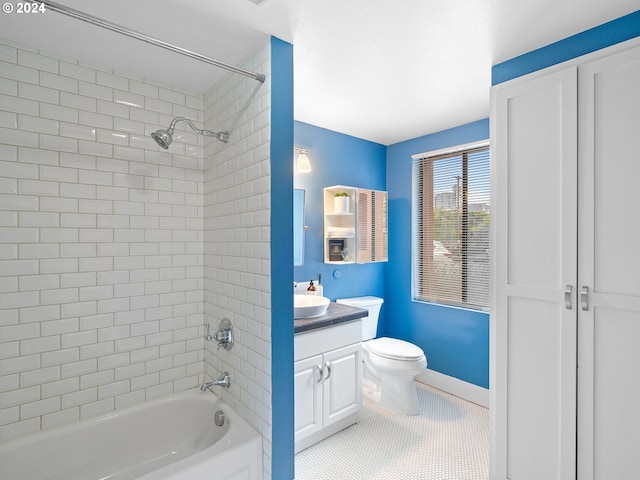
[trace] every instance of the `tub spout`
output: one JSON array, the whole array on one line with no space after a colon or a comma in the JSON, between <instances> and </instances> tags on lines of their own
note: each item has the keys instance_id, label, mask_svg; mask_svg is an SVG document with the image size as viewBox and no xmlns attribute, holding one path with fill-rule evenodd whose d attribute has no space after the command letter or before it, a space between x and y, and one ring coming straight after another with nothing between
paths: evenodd
<instances>
[{"instance_id":1,"label":"tub spout","mask_svg":"<svg viewBox=\"0 0 640 480\"><path fill-rule=\"evenodd\" d=\"M209 388L213 386L221 386L225 388L229 388L231 384L230 375L226 370L218 379L201 385L200 390L204 392Z\"/></svg>"}]
</instances>

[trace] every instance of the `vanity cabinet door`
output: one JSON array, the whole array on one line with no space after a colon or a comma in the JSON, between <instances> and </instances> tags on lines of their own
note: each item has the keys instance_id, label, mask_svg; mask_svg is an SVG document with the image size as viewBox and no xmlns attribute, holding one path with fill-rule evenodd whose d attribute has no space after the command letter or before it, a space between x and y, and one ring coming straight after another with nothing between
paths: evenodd
<instances>
[{"instance_id":1,"label":"vanity cabinet door","mask_svg":"<svg viewBox=\"0 0 640 480\"><path fill-rule=\"evenodd\" d=\"M296 453L322 440L355 423L359 420L362 404L362 344L360 340L362 336L361 320L357 320L294 335L295 440L295 449Z\"/></svg>"},{"instance_id":2,"label":"vanity cabinet door","mask_svg":"<svg viewBox=\"0 0 640 480\"><path fill-rule=\"evenodd\" d=\"M295 438L296 444L300 440L321 430L322 428L322 409L321 404L322 400L323 374L322 368L323 364L323 359L322 355L318 355L295 362L294 367L295 411Z\"/></svg>"},{"instance_id":3,"label":"vanity cabinet door","mask_svg":"<svg viewBox=\"0 0 640 480\"><path fill-rule=\"evenodd\" d=\"M360 412L362 401L362 348L360 343L328 352L324 356L324 369L323 416L325 426L332 424L352 415Z\"/></svg>"}]
</instances>

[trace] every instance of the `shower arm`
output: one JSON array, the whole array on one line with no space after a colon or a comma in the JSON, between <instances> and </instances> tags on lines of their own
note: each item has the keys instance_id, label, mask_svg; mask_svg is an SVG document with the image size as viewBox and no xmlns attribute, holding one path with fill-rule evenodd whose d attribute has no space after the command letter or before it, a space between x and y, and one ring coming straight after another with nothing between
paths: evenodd
<instances>
[{"instance_id":1,"label":"shower arm","mask_svg":"<svg viewBox=\"0 0 640 480\"><path fill-rule=\"evenodd\" d=\"M112 31L172 51L236 73L246 76L263 83L266 79L265 75L256 73L216 60L212 58L183 48L161 40L91 15L81 11L47 0L39 2L45 5L51 10L68 16Z\"/></svg>"},{"instance_id":2,"label":"shower arm","mask_svg":"<svg viewBox=\"0 0 640 480\"><path fill-rule=\"evenodd\" d=\"M182 121L186 123L196 132L204 136L210 136L215 137L221 141L226 142L228 139L228 132L215 132L208 130L203 129L199 129L195 126L191 120L185 117L179 117L174 118L171 123L167 131L171 136L175 130L175 126L178 121Z\"/></svg>"}]
</instances>

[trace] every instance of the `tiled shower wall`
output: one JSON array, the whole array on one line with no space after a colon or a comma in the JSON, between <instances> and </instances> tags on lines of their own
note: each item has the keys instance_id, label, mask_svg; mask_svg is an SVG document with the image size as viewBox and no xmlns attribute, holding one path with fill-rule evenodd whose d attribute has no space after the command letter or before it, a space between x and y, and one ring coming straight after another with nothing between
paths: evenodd
<instances>
[{"instance_id":1,"label":"tiled shower wall","mask_svg":"<svg viewBox=\"0 0 640 480\"><path fill-rule=\"evenodd\" d=\"M204 123L204 97L48 55L4 41L0 43L0 441L197 386L204 370L203 312L204 256L204 200L203 137L180 130L169 151L161 151L147 134L160 127L166 128L174 116L187 116Z\"/></svg>"},{"instance_id":2,"label":"tiled shower wall","mask_svg":"<svg viewBox=\"0 0 640 480\"><path fill-rule=\"evenodd\" d=\"M264 479L271 478L271 335L270 224L270 118L271 113L270 68L270 45L268 41L240 66L248 70L266 74L265 84L237 75L229 76L205 96L205 126L213 131L228 130L230 134L229 144L211 143L205 149L205 282L204 286L205 320L215 329L223 317L229 318L234 326L237 343L230 351L218 350L213 342L205 342L205 360L207 377L215 378L224 370L230 371L232 382L231 388L222 392L225 401L263 435Z\"/></svg>"}]
</instances>

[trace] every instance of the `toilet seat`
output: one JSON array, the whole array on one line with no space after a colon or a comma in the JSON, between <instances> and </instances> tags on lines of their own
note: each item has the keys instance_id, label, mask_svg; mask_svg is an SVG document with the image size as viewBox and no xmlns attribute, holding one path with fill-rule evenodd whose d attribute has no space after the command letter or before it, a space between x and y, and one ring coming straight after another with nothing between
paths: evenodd
<instances>
[{"instance_id":1,"label":"toilet seat","mask_svg":"<svg viewBox=\"0 0 640 480\"><path fill-rule=\"evenodd\" d=\"M417 346L411 343L402 340L386 337L376 338L363 343L364 348L373 354L391 360L413 362L424 358L424 352Z\"/></svg>"}]
</instances>

